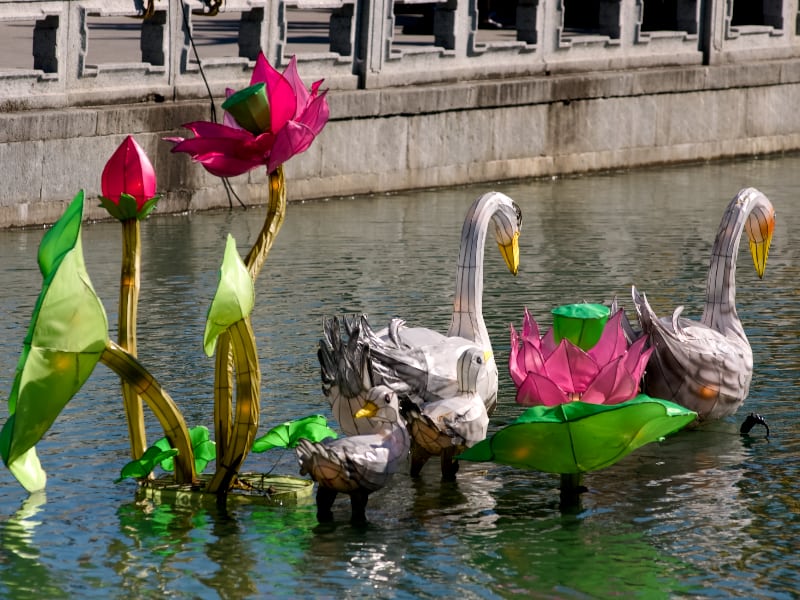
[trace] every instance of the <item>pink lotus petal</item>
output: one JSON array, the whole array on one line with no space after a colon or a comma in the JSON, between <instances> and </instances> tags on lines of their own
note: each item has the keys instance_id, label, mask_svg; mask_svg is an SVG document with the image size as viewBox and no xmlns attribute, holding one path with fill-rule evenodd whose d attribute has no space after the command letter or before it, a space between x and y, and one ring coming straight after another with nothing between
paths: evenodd
<instances>
[{"instance_id":1,"label":"pink lotus petal","mask_svg":"<svg viewBox=\"0 0 800 600\"><path fill-rule=\"evenodd\" d=\"M294 118L308 106L310 95L299 75L297 69L297 63L296 56L293 55L284 71L283 76L292 87L296 100L296 113L291 117Z\"/></svg>"},{"instance_id":2,"label":"pink lotus petal","mask_svg":"<svg viewBox=\"0 0 800 600\"><path fill-rule=\"evenodd\" d=\"M519 337L512 323L510 326L510 336L511 338L509 360L509 371L515 386L519 387L523 382L527 373L523 363L521 364L519 359L521 355L520 349Z\"/></svg>"},{"instance_id":3,"label":"pink lotus petal","mask_svg":"<svg viewBox=\"0 0 800 600\"><path fill-rule=\"evenodd\" d=\"M545 361L546 374L563 390L568 393L582 393L588 386L599 371L599 367L591 357L581 349L566 340L562 341L554 351Z\"/></svg>"},{"instance_id":4,"label":"pink lotus petal","mask_svg":"<svg viewBox=\"0 0 800 600\"><path fill-rule=\"evenodd\" d=\"M540 334L537 322L531 316L526 306L524 313L522 335L523 340L528 342L539 348L540 346Z\"/></svg>"},{"instance_id":5,"label":"pink lotus petal","mask_svg":"<svg viewBox=\"0 0 800 600\"><path fill-rule=\"evenodd\" d=\"M603 404L614 404L626 401L634 397L638 390L638 384L631 378L624 365L624 361L621 357L605 365L583 394L581 400L588 403Z\"/></svg>"},{"instance_id":6,"label":"pink lotus petal","mask_svg":"<svg viewBox=\"0 0 800 600\"><path fill-rule=\"evenodd\" d=\"M193 138L184 141L173 147L172 152L184 152L190 154L193 160L202 164L210 173L222 177L231 177L242 174L253 168L263 164L263 154L257 151L245 152L246 147L233 140L216 138Z\"/></svg>"},{"instance_id":7,"label":"pink lotus petal","mask_svg":"<svg viewBox=\"0 0 800 600\"><path fill-rule=\"evenodd\" d=\"M528 342L523 341L521 356L521 360L520 362L527 372L534 372L542 374L546 373L545 360L539 348Z\"/></svg>"},{"instance_id":8,"label":"pink lotus petal","mask_svg":"<svg viewBox=\"0 0 800 600\"><path fill-rule=\"evenodd\" d=\"M541 339L540 344L540 349L542 353L546 360L552 353L557 347L553 330L551 327L544 335Z\"/></svg>"},{"instance_id":9,"label":"pink lotus petal","mask_svg":"<svg viewBox=\"0 0 800 600\"><path fill-rule=\"evenodd\" d=\"M313 132L305 126L292 121L289 121L286 125L277 135L268 160L267 166L268 172L271 172L286 161L293 156L306 150L311 144L315 138Z\"/></svg>"},{"instance_id":10,"label":"pink lotus petal","mask_svg":"<svg viewBox=\"0 0 800 600\"><path fill-rule=\"evenodd\" d=\"M254 68L253 72L251 75L250 86L254 85L257 83L266 83L268 69L273 69L262 52L259 52Z\"/></svg>"},{"instance_id":11,"label":"pink lotus petal","mask_svg":"<svg viewBox=\"0 0 800 600\"><path fill-rule=\"evenodd\" d=\"M243 128L238 124L233 116L227 111L223 111L223 124L226 126L231 128L243 130ZM226 88L225 92L226 100L237 91L231 88Z\"/></svg>"},{"instance_id":12,"label":"pink lotus petal","mask_svg":"<svg viewBox=\"0 0 800 600\"><path fill-rule=\"evenodd\" d=\"M270 108L270 114L271 124L270 129L273 133L277 134L288 122L294 118L297 112L297 99L291 85L284 76L274 69L271 65L267 64L266 75L266 90Z\"/></svg>"},{"instance_id":13,"label":"pink lotus petal","mask_svg":"<svg viewBox=\"0 0 800 600\"><path fill-rule=\"evenodd\" d=\"M228 138L245 142L252 140L256 136L240 127L230 127L226 125L212 122L202 121L188 123L183 125L184 128L188 129L198 137L213 138Z\"/></svg>"},{"instance_id":14,"label":"pink lotus petal","mask_svg":"<svg viewBox=\"0 0 800 600\"><path fill-rule=\"evenodd\" d=\"M650 357L655 348L651 347L643 351L642 350L648 339L647 336L642 336L631 345L625 358L625 364L626 368L631 375L637 382L641 380Z\"/></svg>"},{"instance_id":15,"label":"pink lotus petal","mask_svg":"<svg viewBox=\"0 0 800 600\"><path fill-rule=\"evenodd\" d=\"M519 388L515 399L518 404L525 406L542 405L549 406L553 406L565 403L570 401L568 395L562 390L549 378L531 372Z\"/></svg>"},{"instance_id":16,"label":"pink lotus petal","mask_svg":"<svg viewBox=\"0 0 800 600\"><path fill-rule=\"evenodd\" d=\"M326 91L314 99L298 117L296 121L309 127L315 136L318 135L328 122L330 115L330 111L326 96L328 91Z\"/></svg>"},{"instance_id":17,"label":"pink lotus petal","mask_svg":"<svg viewBox=\"0 0 800 600\"><path fill-rule=\"evenodd\" d=\"M228 156L218 153L212 153L200 155L192 156L193 160L203 165L206 170L213 175L220 177L234 177L245 173L261 164L261 161L246 160Z\"/></svg>"},{"instance_id":18,"label":"pink lotus petal","mask_svg":"<svg viewBox=\"0 0 800 600\"><path fill-rule=\"evenodd\" d=\"M627 348L627 342L621 325L622 311L617 311L606 324L598 342L587 352L594 358L598 364L603 365L624 354Z\"/></svg>"}]
</instances>

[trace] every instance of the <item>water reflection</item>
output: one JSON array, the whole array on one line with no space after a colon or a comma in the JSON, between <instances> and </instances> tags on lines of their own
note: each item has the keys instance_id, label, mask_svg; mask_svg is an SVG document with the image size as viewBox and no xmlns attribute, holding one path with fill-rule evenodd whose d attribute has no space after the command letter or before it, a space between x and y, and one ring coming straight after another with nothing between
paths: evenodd
<instances>
[{"instance_id":1,"label":"water reflection","mask_svg":"<svg viewBox=\"0 0 800 600\"><path fill-rule=\"evenodd\" d=\"M44 492L38 492L27 497L17 511L0 525L0 546L4 573L8 572L9 576L3 578L4 587L16 598L36 594L40 597L57 598L65 598L70 597L55 579L51 575L48 568L40 559L40 552L34 540L34 533L42 518L41 509L47 500Z\"/></svg>"},{"instance_id":2,"label":"water reflection","mask_svg":"<svg viewBox=\"0 0 800 600\"><path fill-rule=\"evenodd\" d=\"M739 314L753 346L755 370L749 398L736 417L641 448L613 467L587 476L588 492L574 512L559 510L558 477L488 464L463 465L456 483L442 485L436 464L414 482L404 473L371 497L368 527L350 527L347 499L334 505L335 526L318 527L313 505L288 508L245 506L184 508L136 501L132 482L111 483L127 460L128 444L117 379L100 366L38 447L49 478L47 497L27 497L8 473L0 476L0 597L173 598L471 598L704 597L790 598L800 589L798 473L800 421L796 398L800 329L797 277L798 249L790 233L800 227L799 156L492 185L516 200L524 212L519 276L511 278L492 244L486 247L484 314L500 366L508 360L508 324L521 322L524 305L544 326L554 305L580 300L603 301L617 295L626 304L632 283L646 292L656 311L666 314L682 302L687 316L700 316L709 252L723 208L740 187L756 186L776 205L778 220L764 281L745 268L737 274ZM264 374L262 432L285 420L328 411L320 389L316 351L323 315L364 310L377 325L396 315L445 331L450 321L456 255L465 210L487 186L290 205L287 220L259 280L253 321ZM210 424L213 363L201 353L203 326L227 232L246 250L264 218L258 210L151 218L144 226L139 350L143 360L175 398L190 425ZM0 391L9 389L40 281L34 255L43 231L0 232ZM83 228L87 267L115 330L119 253L118 225L96 224ZM504 377L491 427L497 429L519 415L510 379ZM249 469L297 474L291 453L249 456ZM739 421L751 410L763 414L771 424L769 441L756 428L748 439L738 435ZM152 439L161 435L152 419L147 425Z\"/></svg>"}]
</instances>

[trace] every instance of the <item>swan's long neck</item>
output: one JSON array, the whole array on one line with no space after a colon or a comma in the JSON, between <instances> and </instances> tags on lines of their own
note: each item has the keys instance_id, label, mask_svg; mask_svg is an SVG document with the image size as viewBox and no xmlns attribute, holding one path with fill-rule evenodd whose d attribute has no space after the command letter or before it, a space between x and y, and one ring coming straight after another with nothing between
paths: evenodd
<instances>
[{"instance_id":1,"label":"swan's long neck","mask_svg":"<svg viewBox=\"0 0 800 600\"><path fill-rule=\"evenodd\" d=\"M489 337L482 314L483 272L483 260L486 237L490 221L500 205L494 194L487 194L472 206L466 217L462 231L456 278L456 286L452 318L448 333L449 336L458 336L475 341L487 350L491 349Z\"/></svg>"},{"instance_id":2,"label":"swan's long neck","mask_svg":"<svg viewBox=\"0 0 800 600\"><path fill-rule=\"evenodd\" d=\"M707 282L705 308L701 319L702 323L726 335L734 334L746 340L746 336L738 316L735 304L735 281L736 263L741 237L748 217L754 204L744 189L728 206L723 216L717 233L712 252Z\"/></svg>"}]
</instances>

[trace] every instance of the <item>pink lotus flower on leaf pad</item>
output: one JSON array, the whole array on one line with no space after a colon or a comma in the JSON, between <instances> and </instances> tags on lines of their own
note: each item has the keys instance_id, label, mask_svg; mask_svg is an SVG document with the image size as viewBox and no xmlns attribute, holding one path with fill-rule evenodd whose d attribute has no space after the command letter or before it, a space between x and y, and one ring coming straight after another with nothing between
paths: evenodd
<instances>
[{"instance_id":1,"label":"pink lotus flower on leaf pad","mask_svg":"<svg viewBox=\"0 0 800 600\"><path fill-rule=\"evenodd\" d=\"M517 388L516 402L524 406L542 405L551 406L577 401L594 404L617 404L629 400L637 395L641 378L653 348L643 349L647 340L644 336L629 346L622 328L623 311L617 311L604 326L597 342L586 351L565 337L557 343L556 325L541 337L539 327L526 308L521 336L511 325L511 345L509 363L510 374ZM584 305L569 305L577 308Z\"/></svg>"},{"instance_id":2,"label":"pink lotus flower on leaf pad","mask_svg":"<svg viewBox=\"0 0 800 600\"><path fill-rule=\"evenodd\" d=\"M226 110L222 124L200 121L184 124L196 137L187 139L178 137L165 138L176 144L171 151L188 153L194 160L201 163L210 173L222 177L236 176L264 164L269 174L293 156L307 150L328 121L329 109L325 91L319 91L322 80L315 82L308 91L297 73L296 57L292 58L283 74L274 69L260 52L248 88L239 91L227 90L228 98L222 107Z\"/></svg>"}]
</instances>

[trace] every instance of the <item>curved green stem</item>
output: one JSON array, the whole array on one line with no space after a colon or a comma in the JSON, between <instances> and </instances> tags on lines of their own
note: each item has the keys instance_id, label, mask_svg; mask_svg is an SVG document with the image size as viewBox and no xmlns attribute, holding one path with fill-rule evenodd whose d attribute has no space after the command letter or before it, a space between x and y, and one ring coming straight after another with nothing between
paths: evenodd
<instances>
[{"instance_id":1,"label":"curved green stem","mask_svg":"<svg viewBox=\"0 0 800 600\"><path fill-rule=\"evenodd\" d=\"M136 327L140 281L140 257L141 253L140 222L137 218L122 221L122 260L120 284L118 338L119 345L133 356L137 355ZM146 436L142 400L131 385L123 379L122 384L122 392L128 427L132 458L135 460L140 458L146 450Z\"/></svg>"},{"instance_id":2,"label":"curved green stem","mask_svg":"<svg viewBox=\"0 0 800 600\"><path fill-rule=\"evenodd\" d=\"M129 352L114 342L109 340L99 360L120 376L123 382L128 383L132 388L149 406L162 426L165 434L171 445L180 452L174 459L176 484L189 484L197 482L194 464L194 454L188 429L181 413L170 396L138 360Z\"/></svg>"}]
</instances>

